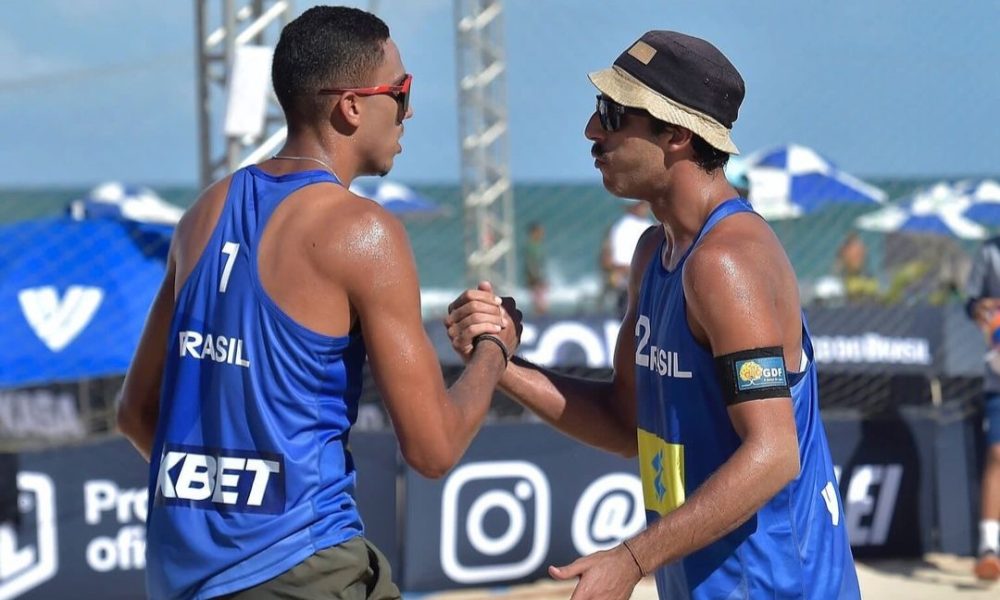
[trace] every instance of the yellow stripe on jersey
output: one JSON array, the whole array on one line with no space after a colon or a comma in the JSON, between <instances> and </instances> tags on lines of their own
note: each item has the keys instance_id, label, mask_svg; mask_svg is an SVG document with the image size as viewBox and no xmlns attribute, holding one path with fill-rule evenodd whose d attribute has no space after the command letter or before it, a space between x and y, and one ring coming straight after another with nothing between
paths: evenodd
<instances>
[{"instance_id":1,"label":"yellow stripe on jersey","mask_svg":"<svg viewBox=\"0 0 1000 600\"><path fill-rule=\"evenodd\" d=\"M666 442L654 434L641 429L637 429L640 470L646 509L664 515L675 509L685 501L684 473L684 445Z\"/></svg>"}]
</instances>

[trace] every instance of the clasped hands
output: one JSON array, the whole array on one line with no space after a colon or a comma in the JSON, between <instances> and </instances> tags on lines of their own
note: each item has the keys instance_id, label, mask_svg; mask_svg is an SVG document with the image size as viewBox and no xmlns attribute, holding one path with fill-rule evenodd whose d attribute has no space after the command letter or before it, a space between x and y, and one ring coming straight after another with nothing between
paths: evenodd
<instances>
[{"instance_id":1,"label":"clasped hands","mask_svg":"<svg viewBox=\"0 0 1000 600\"><path fill-rule=\"evenodd\" d=\"M500 297L495 294L489 282L481 282L476 289L466 290L448 306L448 313L443 322L454 350L466 361L470 359L476 343L476 338L481 335L496 336L505 346L508 356L513 356L519 344L522 327L522 314L512 297Z\"/></svg>"}]
</instances>

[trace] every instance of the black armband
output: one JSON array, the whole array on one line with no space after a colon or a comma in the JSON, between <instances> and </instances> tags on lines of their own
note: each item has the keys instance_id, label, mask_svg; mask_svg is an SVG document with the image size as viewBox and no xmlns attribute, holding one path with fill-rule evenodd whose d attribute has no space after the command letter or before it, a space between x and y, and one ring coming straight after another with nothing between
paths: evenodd
<instances>
[{"instance_id":1,"label":"black armband","mask_svg":"<svg viewBox=\"0 0 1000 600\"><path fill-rule=\"evenodd\" d=\"M727 405L733 405L745 401L776 397L789 397L790 394L782 347L766 347L737 352L717 357L716 362L719 369L723 398Z\"/></svg>"}]
</instances>

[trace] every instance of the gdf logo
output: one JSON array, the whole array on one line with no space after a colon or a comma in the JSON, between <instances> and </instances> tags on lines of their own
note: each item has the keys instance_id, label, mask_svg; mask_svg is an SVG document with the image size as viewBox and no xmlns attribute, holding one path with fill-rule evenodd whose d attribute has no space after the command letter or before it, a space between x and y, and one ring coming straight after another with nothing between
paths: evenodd
<instances>
[{"instance_id":1,"label":"gdf logo","mask_svg":"<svg viewBox=\"0 0 1000 600\"><path fill-rule=\"evenodd\" d=\"M14 598L46 581L55 575L58 567L54 484L49 477L41 473L21 472L17 477L19 510L22 515L22 531L18 532L11 524L0 524L0 600L8 600Z\"/></svg>"},{"instance_id":2,"label":"gdf logo","mask_svg":"<svg viewBox=\"0 0 1000 600\"><path fill-rule=\"evenodd\" d=\"M31 328L44 344L54 352L59 352L72 342L90 322L102 302L104 295L103 289L97 287L73 285L67 289L62 299L58 297L56 287L50 286L24 289L19 292L18 299L24 315Z\"/></svg>"}]
</instances>

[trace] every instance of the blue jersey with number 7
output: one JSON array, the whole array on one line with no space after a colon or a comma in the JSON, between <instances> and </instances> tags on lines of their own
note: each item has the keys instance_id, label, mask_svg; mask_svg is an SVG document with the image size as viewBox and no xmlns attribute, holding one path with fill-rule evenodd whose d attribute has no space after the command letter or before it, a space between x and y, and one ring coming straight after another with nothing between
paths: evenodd
<instances>
[{"instance_id":1,"label":"blue jersey with number 7","mask_svg":"<svg viewBox=\"0 0 1000 600\"><path fill-rule=\"evenodd\" d=\"M257 270L258 246L270 216L289 195L305 186L341 183L325 171L309 171L273 176L253 166L234 172L216 227L195 267L178 292L171 327L150 476L146 576L150 598L214 598L253 586L287 571L316 552L364 533L353 497L355 474L347 437L356 417L365 350L361 336L329 337L303 327L278 307L261 284Z\"/></svg>"}]
</instances>

